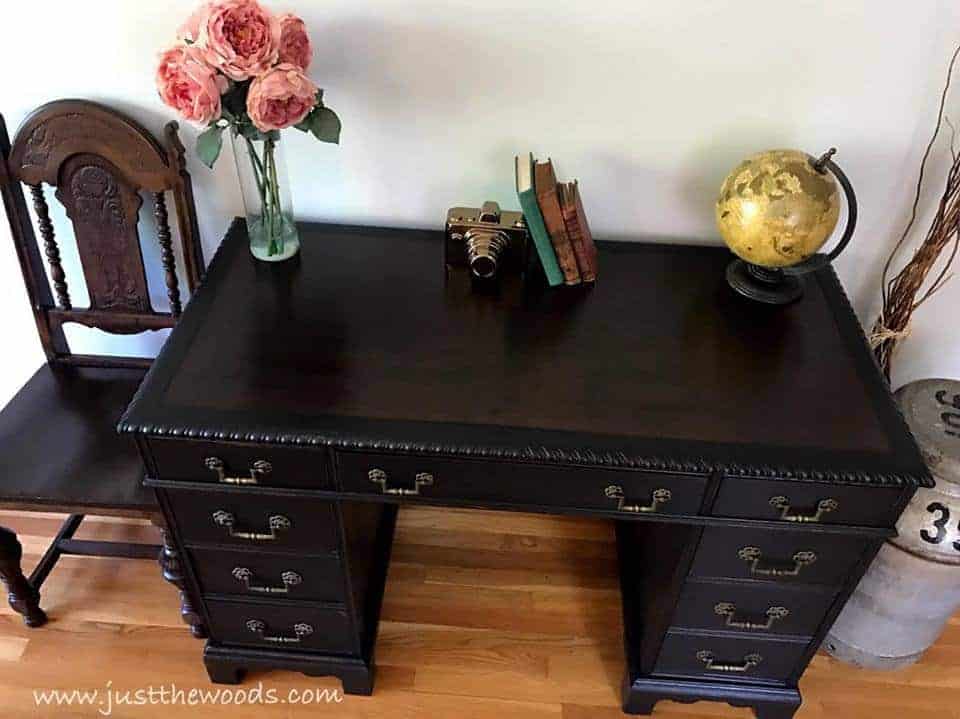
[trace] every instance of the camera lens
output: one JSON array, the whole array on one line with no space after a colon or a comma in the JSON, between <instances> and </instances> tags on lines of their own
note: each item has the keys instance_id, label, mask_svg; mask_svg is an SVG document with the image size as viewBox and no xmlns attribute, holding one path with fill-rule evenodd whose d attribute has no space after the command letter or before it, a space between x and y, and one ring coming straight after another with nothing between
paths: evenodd
<instances>
[{"instance_id":1,"label":"camera lens","mask_svg":"<svg viewBox=\"0 0 960 719\"><path fill-rule=\"evenodd\" d=\"M489 279L496 275L497 268L497 264L495 260L488 256L475 257L471 263L471 269L474 275L482 279Z\"/></svg>"},{"instance_id":2,"label":"camera lens","mask_svg":"<svg viewBox=\"0 0 960 719\"><path fill-rule=\"evenodd\" d=\"M499 258L508 244L508 238L503 232L486 230L470 230L465 236L468 261L472 274L480 279L490 279L496 276L498 269Z\"/></svg>"}]
</instances>

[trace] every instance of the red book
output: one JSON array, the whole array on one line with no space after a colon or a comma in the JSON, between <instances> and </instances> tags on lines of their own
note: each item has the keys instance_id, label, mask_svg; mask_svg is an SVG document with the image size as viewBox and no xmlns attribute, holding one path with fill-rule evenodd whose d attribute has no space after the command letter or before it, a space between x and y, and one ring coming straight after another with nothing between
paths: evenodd
<instances>
[{"instance_id":1,"label":"red book","mask_svg":"<svg viewBox=\"0 0 960 719\"><path fill-rule=\"evenodd\" d=\"M567 233L574 251L581 278L585 282L592 282L596 281L598 274L597 250L585 214L577 182L560 184L558 188L562 214Z\"/></svg>"},{"instance_id":2,"label":"red book","mask_svg":"<svg viewBox=\"0 0 960 719\"><path fill-rule=\"evenodd\" d=\"M535 184L537 200L566 285L575 285L580 283L581 279L573 246L569 237L564 219L558 194L558 184L552 163L549 159L546 163L535 163Z\"/></svg>"}]
</instances>

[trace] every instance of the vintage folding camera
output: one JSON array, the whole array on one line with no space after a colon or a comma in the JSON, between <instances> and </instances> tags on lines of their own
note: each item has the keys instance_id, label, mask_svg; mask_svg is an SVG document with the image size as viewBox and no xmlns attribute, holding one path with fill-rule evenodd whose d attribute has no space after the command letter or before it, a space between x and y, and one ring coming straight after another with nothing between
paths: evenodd
<instances>
[{"instance_id":1,"label":"vintage folding camera","mask_svg":"<svg viewBox=\"0 0 960 719\"><path fill-rule=\"evenodd\" d=\"M514 211L502 211L496 202L488 201L480 208L470 208L456 207L449 210L446 224L445 261L447 268L467 268L473 279L482 283L494 282L506 274L520 274L524 269L528 244L528 232L522 213Z\"/></svg>"}]
</instances>

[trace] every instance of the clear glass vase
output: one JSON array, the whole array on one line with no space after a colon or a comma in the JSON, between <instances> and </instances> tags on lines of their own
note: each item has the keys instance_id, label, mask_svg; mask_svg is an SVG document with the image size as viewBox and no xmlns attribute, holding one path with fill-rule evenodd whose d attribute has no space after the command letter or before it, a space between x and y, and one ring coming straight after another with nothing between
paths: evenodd
<instances>
[{"instance_id":1,"label":"clear glass vase","mask_svg":"<svg viewBox=\"0 0 960 719\"><path fill-rule=\"evenodd\" d=\"M294 218L285 165L279 133L275 132L261 140L253 140L232 132L233 147L246 214L251 253L257 259L270 262L282 261L296 255L299 250L299 237Z\"/></svg>"}]
</instances>

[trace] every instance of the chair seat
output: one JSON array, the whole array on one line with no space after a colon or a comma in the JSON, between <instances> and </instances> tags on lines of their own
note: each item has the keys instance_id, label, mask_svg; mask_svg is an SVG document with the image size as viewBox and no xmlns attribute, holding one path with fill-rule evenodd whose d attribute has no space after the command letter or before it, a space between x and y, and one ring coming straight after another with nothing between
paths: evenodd
<instances>
[{"instance_id":1,"label":"chair seat","mask_svg":"<svg viewBox=\"0 0 960 719\"><path fill-rule=\"evenodd\" d=\"M144 377L146 370L121 368L92 368L43 365L0 413L0 505L74 513L95 512L146 516L159 510L153 493L142 486L143 468L135 443L117 434L115 425Z\"/></svg>"}]
</instances>

